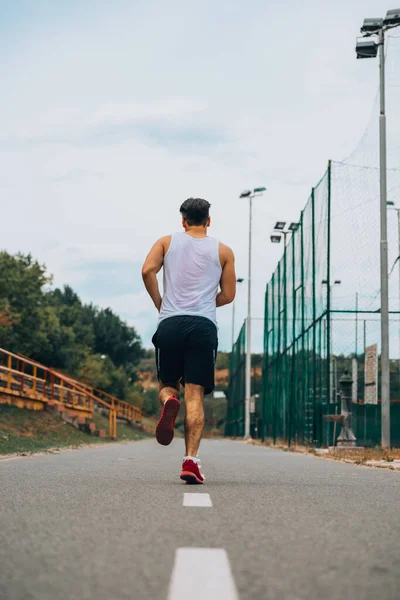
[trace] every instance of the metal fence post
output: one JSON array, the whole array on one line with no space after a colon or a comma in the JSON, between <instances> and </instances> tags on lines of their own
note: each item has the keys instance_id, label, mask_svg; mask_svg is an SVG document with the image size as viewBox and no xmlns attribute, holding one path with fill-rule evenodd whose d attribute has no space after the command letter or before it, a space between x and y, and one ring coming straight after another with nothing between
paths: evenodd
<instances>
[{"instance_id":1,"label":"metal fence post","mask_svg":"<svg viewBox=\"0 0 400 600\"><path fill-rule=\"evenodd\" d=\"M293 234L291 239L292 249L291 257L292 265L292 350L291 375L289 417L289 426L288 445L291 445L293 430L293 414L295 410L296 390L296 379L295 375L296 365L296 307L296 282L295 259L295 238Z\"/></svg>"},{"instance_id":2,"label":"metal fence post","mask_svg":"<svg viewBox=\"0 0 400 600\"><path fill-rule=\"evenodd\" d=\"M266 287L265 300L264 323L264 350L262 374L262 403L261 407L262 425L262 430L261 435L263 443L265 439L266 422L267 410L266 412L268 390L267 385L267 373L268 365L269 345L269 334L270 336L269 327L269 283Z\"/></svg>"},{"instance_id":3,"label":"metal fence post","mask_svg":"<svg viewBox=\"0 0 400 600\"><path fill-rule=\"evenodd\" d=\"M312 431L312 441L314 444L317 440L316 435L316 379L317 375L316 370L316 253L315 230L315 188L312 188L311 202L312 212L312 313L313 317L312 336L312 379L313 401L312 405L313 407L313 413L312 420L313 418Z\"/></svg>"},{"instance_id":4,"label":"metal fence post","mask_svg":"<svg viewBox=\"0 0 400 600\"><path fill-rule=\"evenodd\" d=\"M283 404L282 411L283 421L282 426L283 432L283 439L286 440L287 436L287 421L288 385L287 370L288 361L287 338L287 329L288 325L287 314L287 252L286 237L285 235L284 261L283 304L284 304L283 311L283 352L282 356L283 372Z\"/></svg>"},{"instance_id":5,"label":"metal fence post","mask_svg":"<svg viewBox=\"0 0 400 600\"><path fill-rule=\"evenodd\" d=\"M328 181L327 232L327 314L326 321L327 325L326 336L326 345L325 349L326 357L327 399L326 412L329 412L332 399L332 390L331 386L332 378L332 359L331 355L332 337L332 316L331 311L332 307L331 284L331 215L332 167L332 161L328 160ZM329 445L329 425L328 425L326 441L327 445Z\"/></svg>"}]
</instances>

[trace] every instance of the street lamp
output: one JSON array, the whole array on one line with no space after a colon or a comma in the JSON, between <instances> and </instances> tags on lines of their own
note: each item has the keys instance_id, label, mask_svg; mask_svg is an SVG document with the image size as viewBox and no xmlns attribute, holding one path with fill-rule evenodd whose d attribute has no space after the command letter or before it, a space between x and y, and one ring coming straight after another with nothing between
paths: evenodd
<instances>
[{"instance_id":1,"label":"street lamp","mask_svg":"<svg viewBox=\"0 0 400 600\"><path fill-rule=\"evenodd\" d=\"M356 49L357 58L366 58L377 57L379 47L380 73L380 109L379 128L380 150L380 232L381 236L380 257L381 303L381 416L381 442L383 448L390 448L390 373L389 350L389 309L388 286L388 251L387 228L387 172L386 157L387 153L386 132L385 89L385 32L400 25L400 9L393 9L388 11L385 19L377 18L365 18L361 31L363 38L375 38L357 42Z\"/></svg>"},{"instance_id":2,"label":"street lamp","mask_svg":"<svg viewBox=\"0 0 400 600\"><path fill-rule=\"evenodd\" d=\"M232 351L233 349L233 348L235 340L234 336L235 322L235 307L236 301L235 298L232 304ZM244 278L238 278L237 277L236 282L240 284L241 283L244 281Z\"/></svg>"},{"instance_id":3,"label":"street lamp","mask_svg":"<svg viewBox=\"0 0 400 600\"><path fill-rule=\"evenodd\" d=\"M398 309L400 314L400 208L395 206L397 205L392 201L388 201L387 204L388 207L397 212L398 230L398 255L396 261L397 263L398 261L399 272L399 276L398 274L399 279L398 286L399 284L398 297ZM400 343L400 331L399 333L399 345ZM400 358L400 354L399 352L399 356ZM399 326L400 328L400 323Z\"/></svg>"},{"instance_id":4,"label":"street lamp","mask_svg":"<svg viewBox=\"0 0 400 600\"><path fill-rule=\"evenodd\" d=\"M298 229L299 223L294 222L290 223L290 224L286 230L286 222L278 221L274 228L274 233L269 237L272 243L281 243L281 234L284 236L285 248L287 244L287 236L291 233L295 232Z\"/></svg>"},{"instance_id":5,"label":"street lamp","mask_svg":"<svg viewBox=\"0 0 400 600\"><path fill-rule=\"evenodd\" d=\"M398 261L399 269L399 313L400 311L400 208L396 206L394 202L392 201L388 201L387 204L388 207L397 212L398 230L398 255L396 261L397 263Z\"/></svg>"},{"instance_id":6,"label":"street lamp","mask_svg":"<svg viewBox=\"0 0 400 600\"><path fill-rule=\"evenodd\" d=\"M252 235L252 204L253 198L260 196L266 191L266 187L259 187L252 190L246 190L240 194L240 198L249 198L249 237L248 270L248 301L246 325L246 361L245 410L245 423L244 438L246 439L250 438L250 412L251 390L251 275Z\"/></svg>"}]
</instances>

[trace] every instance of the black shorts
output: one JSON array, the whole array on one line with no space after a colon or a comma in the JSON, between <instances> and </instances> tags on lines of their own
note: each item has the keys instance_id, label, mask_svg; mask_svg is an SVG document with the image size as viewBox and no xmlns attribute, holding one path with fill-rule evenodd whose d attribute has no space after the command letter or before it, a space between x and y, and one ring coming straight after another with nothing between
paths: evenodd
<instances>
[{"instance_id":1,"label":"black shorts","mask_svg":"<svg viewBox=\"0 0 400 600\"><path fill-rule=\"evenodd\" d=\"M214 373L218 342L217 329L213 322L204 317L183 315L170 317L162 320L152 340L156 350L156 362L158 379L165 384L186 383L196 384L204 387L206 395L214 391Z\"/></svg>"}]
</instances>

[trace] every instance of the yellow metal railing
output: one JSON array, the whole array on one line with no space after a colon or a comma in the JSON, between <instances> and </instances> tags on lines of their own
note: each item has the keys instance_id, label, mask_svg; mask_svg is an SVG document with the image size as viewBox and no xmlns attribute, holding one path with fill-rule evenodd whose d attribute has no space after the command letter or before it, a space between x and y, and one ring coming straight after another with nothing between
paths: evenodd
<instances>
[{"instance_id":1,"label":"yellow metal railing","mask_svg":"<svg viewBox=\"0 0 400 600\"><path fill-rule=\"evenodd\" d=\"M0 391L12 396L49 403L56 404L75 411L85 411L93 414L94 406L97 405L107 409L109 413L109 437L114 439L117 435L117 426L116 421L118 409L116 405L106 401L94 394L91 389L83 384L47 367L20 355L12 353L0 348Z\"/></svg>"},{"instance_id":2,"label":"yellow metal railing","mask_svg":"<svg viewBox=\"0 0 400 600\"><path fill-rule=\"evenodd\" d=\"M155 426L156 420L142 411L141 409L125 401L122 401L108 393L76 380L72 378L67 378L72 382L74 382L84 389L88 391L96 397L108 402L112 407L116 409L118 417L126 419L133 423L139 424L139 425L143 423L144 416L148 422Z\"/></svg>"}]
</instances>

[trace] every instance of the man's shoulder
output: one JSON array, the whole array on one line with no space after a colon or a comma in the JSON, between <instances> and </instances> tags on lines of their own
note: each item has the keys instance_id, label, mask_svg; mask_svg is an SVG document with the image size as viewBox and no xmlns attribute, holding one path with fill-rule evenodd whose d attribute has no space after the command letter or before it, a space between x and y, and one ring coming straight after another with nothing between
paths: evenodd
<instances>
[{"instance_id":1,"label":"man's shoulder","mask_svg":"<svg viewBox=\"0 0 400 600\"><path fill-rule=\"evenodd\" d=\"M170 235L166 235L158 239L157 242L160 246L162 246L164 257L168 251L171 244L172 236L172 234L168 234Z\"/></svg>"},{"instance_id":2,"label":"man's shoulder","mask_svg":"<svg viewBox=\"0 0 400 600\"><path fill-rule=\"evenodd\" d=\"M169 234L164 236L163 236L160 238L159 238L158 242L163 244L165 243L169 243L171 241L172 235L173 234Z\"/></svg>"},{"instance_id":3,"label":"man's shoulder","mask_svg":"<svg viewBox=\"0 0 400 600\"><path fill-rule=\"evenodd\" d=\"M219 241L219 248L220 250L228 255L233 255L233 251L231 247L226 244L222 243L224 242Z\"/></svg>"},{"instance_id":4,"label":"man's shoulder","mask_svg":"<svg viewBox=\"0 0 400 600\"><path fill-rule=\"evenodd\" d=\"M234 255L233 251L231 247L221 242L219 242L219 255L221 263L222 264L223 264L231 260L234 260Z\"/></svg>"}]
</instances>

